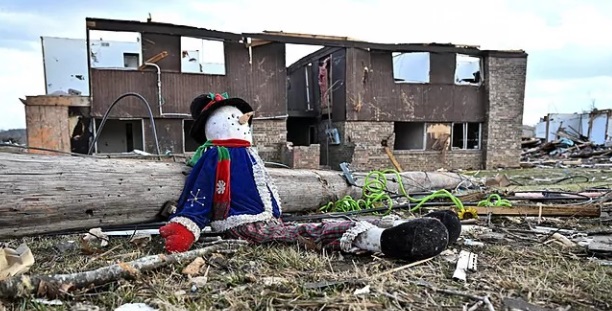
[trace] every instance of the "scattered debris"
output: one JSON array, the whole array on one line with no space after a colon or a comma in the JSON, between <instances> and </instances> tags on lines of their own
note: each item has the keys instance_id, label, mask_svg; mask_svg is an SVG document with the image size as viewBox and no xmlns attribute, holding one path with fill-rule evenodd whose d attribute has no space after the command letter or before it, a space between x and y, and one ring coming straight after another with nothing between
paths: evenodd
<instances>
[{"instance_id":1,"label":"scattered debris","mask_svg":"<svg viewBox=\"0 0 612 311\"><path fill-rule=\"evenodd\" d=\"M455 271L452 278L464 281L466 281L467 275L467 271L476 271L477 267L477 254L467 251L463 250L459 253L459 257Z\"/></svg>"},{"instance_id":2,"label":"scattered debris","mask_svg":"<svg viewBox=\"0 0 612 311\"><path fill-rule=\"evenodd\" d=\"M596 254L603 254L612 255L612 235L608 235L604 236L593 236L593 240L589 243L588 248L589 251Z\"/></svg>"},{"instance_id":3,"label":"scattered debris","mask_svg":"<svg viewBox=\"0 0 612 311\"><path fill-rule=\"evenodd\" d=\"M505 307L511 310L522 311L552 311L554 310L544 308L527 302L522 299L518 298L512 298L508 297L503 299L503 303Z\"/></svg>"},{"instance_id":4,"label":"scattered debris","mask_svg":"<svg viewBox=\"0 0 612 311\"><path fill-rule=\"evenodd\" d=\"M282 277L265 277L262 279L262 283L266 286L280 285L288 282L288 280Z\"/></svg>"},{"instance_id":5,"label":"scattered debris","mask_svg":"<svg viewBox=\"0 0 612 311\"><path fill-rule=\"evenodd\" d=\"M419 308L451 308L467 310L550 310L611 309L612 303L605 290L611 286L612 233L603 216L605 207L612 207L608 173L600 170L577 168L566 169L543 168L516 171L473 172L489 184L478 188L449 190L467 207L474 207L479 217L463 220L462 234L457 243L437 257L413 263L391 260L376 254L361 256L313 251L300 246L255 246L241 249L237 252L218 236L203 236L198 243L220 247L210 253L168 262L169 255L150 255L162 250L157 229L150 227L93 228L86 236L39 237L33 240L11 241L14 245L27 241L38 261L30 269L32 276L17 276L0 283L0 297L8 297L7 284L18 287L21 280L32 281L17 297L3 303L14 308L19 304L25 309L51 308L50 304L64 303L60 308L72 310L132 310L243 309L344 309L353 307L377 310ZM450 208L456 203L444 198L437 198L428 202L423 211ZM134 263L148 257L160 260L149 268L139 269ZM419 217L405 209L395 209L389 212L402 217ZM89 285L70 278L86 274L95 278ZM49 299L32 301L30 294ZM327 219L338 219L342 214L332 214ZM602 182L597 186L591 182L596 179ZM59 302L56 297L69 298ZM76 301L91 301L87 305ZM394 197L394 204L402 203ZM576 184L588 180L589 184ZM428 194L415 194L415 198Z\"/></svg>"},{"instance_id":6,"label":"scattered debris","mask_svg":"<svg viewBox=\"0 0 612 311\"><path fill-rule=\"evenodd\" d=\"M147 234L136 234L138 235L134 235L130 240L130 243L139 248L145 247L151 240L152 239L151 235Z\"/></svg>"},{"instance_id":7,"label":"scattered debris","mask_svg":"<svg viewBox=\"0 0 612 311\"><path fill-rule=\"evenodd\" d=\"M48 296L55 297L64 294L61 287L66 287L71 290L88 286L105 284L123 278L135 277L144 272L158 268L162 266L174 263L191 260L194 258L210 254L222 249L226 250L234 249L247 243L243 241L228 240L222 243L182 253L167 255L161 254L144 257L127 263L123 262L91 271L59 275L49 275L13 277L0 282L0 298L15 298L34 293L40 296Z\"/></svg>"},{"instance_id":8,"label":"scattered debris","mask_svg":"<svg viewBox=\"0 0 612 311\"><path fill-rule=\"evenodd\" d=\"M202 268L205 264L205 260L201 257L197 257L188 265L182 270L182 273L191 277L200 274L201 267Z\"/></svg>"},{"instance_id":9,"label":"scattered debris","mask_svg":"<svg viewBox=\"0 0 612 311\"><path fill-rule=\"evenodd\" d=\"M523 148L521 159L521 166L526 167L549 166L571 166L594 167L605 167L612 166L612 147L606 144L598 144L588 140L590 138L583 136L570 128L559 127L556 134L558 138L547 143L545 139L541 139L532 137L524 138L521 144Z\"/></svg>"},{"instance_id":10,"label":"scattered debris","mask_svg":"<svg viewBox=\"0 0 612 311\"><path fill-rule=\"evenodd\" d=\"M130 303L122 305L114 310L115 311L157 311L157 309L155 309L143 303Z\"/></svg>"},{"instance_id":11,"label":"scattered debris","mask_svg":"<svg viewBox=\"0 0 612 311\"><path fill-rule=\"evenodd\" d=\"M92 242L98 240L100 240L100 247L105 247L109 244L109 240L108 236L104 233L103 233L101 228L94 228L90 230L89 231L89 232L83 236L82 240L88 242Z\"/></svg>"},{"instance_id":12,"label":"scattered debris","mask_svg":"<svg viewBox=\"0 0 612 311\"><path fill-rule=\"evenodd\" d=\"M365 287L358 289L355 290L353 294L356 296L360 296L369 294L370 292L370 285L366 285Z\"/></svg>"},{"instance_id":13,"label":"scattered debris","mask_svg":"<svg viewBox=\"0 0 612 311\"><path fill-rule=\"evenodd\" d=\"M89 304L81 303L82 302L78 302L73 306L71 307L70 311L101 311L101 308L97 306Z\"/></svg>"},{"instance_id":14,"label":"scattered debris","mask_svg":"<svg viewBox=\"0 0 612 311\"><path fill-rule=\"evenodd\" d=\"M63 302L59 300L55 299L56 300L51 300L36 298L38 299L33 299L32 301L39 304L54 306L58 306L63 305Z\"/></svg>"},{"instance_id":15,"label":"scattered debris","mask_svg":"<svg viewBox=\"0 0 612 311\"><path fill-rule=\"evenodd\" d=\"M0 281L7 279L7 278L20 275L28 271L35 262L34 257L29 247L25 243L20 245L17 249L14 249L6 247L0 247Z\"/></svg>"}]
</instances>

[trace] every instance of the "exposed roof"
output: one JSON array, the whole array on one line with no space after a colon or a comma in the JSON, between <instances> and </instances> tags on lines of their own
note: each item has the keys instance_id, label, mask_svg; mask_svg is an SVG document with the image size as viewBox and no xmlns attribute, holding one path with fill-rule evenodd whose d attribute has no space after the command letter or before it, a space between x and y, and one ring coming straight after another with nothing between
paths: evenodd
<instances>
[{"instance_id":1,"label":"exposed roof","mask_svg":"<svg viewBox=\"0 0 612 311\"><path fill-rule=\"evenodd\" d=\"M479 46L444 43L378 43L359 40L347 37L311 34L289 33L278 31L265 31L261 33L245 33L239 34L208 29L167 23L91 18L86 18L87 29L92 30L121 31L175 35L207 39L215 39L236 42L247 42L247 39L256 40L261 44L262 41L293 44L318 45L330 47L357 48L402 52L456 53L470 55L487 55L494 54L501 57L525 57L526 53L522 50L511 51L491 50L480 50Z\"/></svg>"},{"instance_id":2,"label":"exposed roof","mask_svg":"<svg viewBox=\"0 0 612 311\"><path fill-rule=\"evenodd\" d=\"M138 21L122 20L95 18L88 18L86 20L86 26L88 30L119 31L148 33L172 35L182 36L207 39L219 39L238 42L242 40L243 36L239 34L189 26L179 25L167 23L153 22L142 22Z\"/></svg>"}]
</instances>

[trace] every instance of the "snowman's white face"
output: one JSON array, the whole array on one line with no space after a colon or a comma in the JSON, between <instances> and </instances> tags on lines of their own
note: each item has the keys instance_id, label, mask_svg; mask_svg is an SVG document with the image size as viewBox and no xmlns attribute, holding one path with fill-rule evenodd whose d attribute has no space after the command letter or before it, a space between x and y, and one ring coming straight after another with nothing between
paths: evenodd
<instances>
[{"instance_id":1,"label":"snowman's white face","mask_svg":"<svg viewBox=\"0 0 612 311\"><path fill-rule=\"evenodd\" d=\"M240 117L244 115L239 109L233 106L224 106L215 110L209 117L205 125L205 133L208 140L240 139L248 141L252 143L252 131L248 121L240 125Z\"/></svg>"}]
</instances>

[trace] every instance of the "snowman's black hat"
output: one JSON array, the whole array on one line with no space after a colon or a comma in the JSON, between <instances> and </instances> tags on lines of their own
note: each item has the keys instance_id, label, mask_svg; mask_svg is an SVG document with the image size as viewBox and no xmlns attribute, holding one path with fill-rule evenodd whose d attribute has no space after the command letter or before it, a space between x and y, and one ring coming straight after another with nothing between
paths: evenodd
<instances>
[{"instance_id":1,"label":"snowman's black hat","mask_svg":"<svg viewBox=\"0 0 612 311\"><path fill-rule=\"evenodd\" d=\"M204 144L207 140L205 132L205 124L211 113L220 107L225 106L235 106L244 113L248 113L253 111L253 108L244 100L240 98L228 98L227 93L219 94L211 93L208 93L197 96L191 103L190 109L192 117L195 121L190 130L190 136L199 144ZM252 125L252 117L249 120L249 125Z\"/></svg>"}]
</instances>

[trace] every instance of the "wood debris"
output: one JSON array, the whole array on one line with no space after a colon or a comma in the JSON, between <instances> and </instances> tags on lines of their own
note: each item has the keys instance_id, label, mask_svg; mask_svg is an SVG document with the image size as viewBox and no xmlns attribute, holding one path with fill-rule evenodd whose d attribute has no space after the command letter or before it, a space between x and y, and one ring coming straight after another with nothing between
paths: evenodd
<instances>
[{"instance_id":1,"label":"wood debris","mask_svg":"<svg viewBox=\"0 0 612 311\"><path fill-rule=\"evenodd\" d=\"M0 282L0 298L15 298L35 294L40 297L48 297L52 298L60 296L71 290L84 288L88 286L104 284L124 278L130 278L135 277L140 273L148 271L171 264L192 260L198 257L208 255L220 250L224 250L235 249L246 244L244 241L239 241L228 240L222 243L181 253L167 255L161 254L148 256L129 262L122 262L90 271L80 272L70 274L50 275L42 275L30 276L24 275L12 277Z\"/></svg>"}]
</instances>

